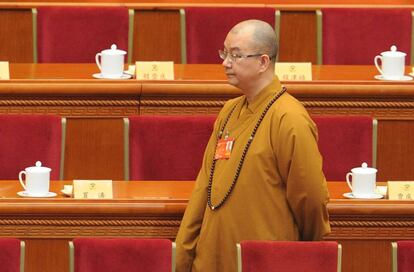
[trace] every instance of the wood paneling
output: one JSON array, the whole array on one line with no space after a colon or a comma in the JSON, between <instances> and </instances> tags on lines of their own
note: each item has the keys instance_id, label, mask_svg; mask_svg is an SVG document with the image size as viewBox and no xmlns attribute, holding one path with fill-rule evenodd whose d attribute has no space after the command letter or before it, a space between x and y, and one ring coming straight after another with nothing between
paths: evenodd
<instances>
[{"instance_id":1,"label":"wood paneling","mask_svg":"<svg viewBox=\"0 0 414 272\"><path fill-rule=\"evenodd\" d=\"M135 10L134 31L134 38L133 61L173 61L176 63L181 63L181 48L180 19L179 10Z\"/></svg>"},{"instance_id":2,"label":"wood paneling","mask_svg":"<svg viewBox=\"0 0 414 272\"><path fill-rule=\"evenodd\" d=\"M67 120L67 126L64 175L64 179L108 179L119 180L124 178L123 168L124 164L123 153L123 122L122 118L71 118Z\"/></svg>"},{"instance_id":3,"label":"wood paneling","mask_svg":"<svg viewBox=\"0 0 414 272\"><path fill-rule=\"evenodd\" d=\"M380 120L378 127L378 157L377 161L378 175L378 179L383 181L392 180L414 180L413 153L414 155L414 120Z\"/></svg>"},{"instance_id":4,"label":"wood paneling","mask_svg":"<svg viewBox=\"0 0 414 272\"><path fill-rule=\"evenodd\" d=\"M32 22L32 13L30 9L0 9L0 61L7 61L16 63L29 62L33 62L33 45Z\"/></svg>"},{"instance_id":5,"label":"wood paneling","mask_svg":"<svg viewBox=\"0 0 414 272\"><path fill-rule=\"evenodd\" d=\"M280 35L279 40L280 40L279 57L278 61L283 62L311 62L315 65L317 60L316 25L316 13L313 11L281 11Z\"/></svg>"},{"instance_id":6,"label":"wood paneling","mask_svg":"<svg viewBox=\"0 0 414 272\"><path fill-rule=\"evenodd\" d=\"M69 258L68 241L71 239L24 239L25 243L25 272L55 272L57 271L64 272L68 271L69 263Z\"/></svg>"}]
</instances>

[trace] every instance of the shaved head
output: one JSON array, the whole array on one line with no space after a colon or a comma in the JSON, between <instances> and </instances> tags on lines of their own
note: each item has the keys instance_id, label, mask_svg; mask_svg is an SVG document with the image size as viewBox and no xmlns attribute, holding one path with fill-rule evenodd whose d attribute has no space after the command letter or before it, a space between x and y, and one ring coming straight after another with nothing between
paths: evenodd
<instances>
[{"instance_id":1,"label":"shaved head","mask_svg":"<svg viewBox=\"0 0 414 272\"><path fill-rule=\"evenodd\" d=\"M267 23L263 21L257 20L248 20L239 23L231 29L230 33L235 34L246 33L250 34L252 38L249 45L250 48L257 51L256 53L261 53L269 55L272 59L272 62L275 62L278 50L278 46L276 34L273 28Z\"/></svg>"}]
</instances>

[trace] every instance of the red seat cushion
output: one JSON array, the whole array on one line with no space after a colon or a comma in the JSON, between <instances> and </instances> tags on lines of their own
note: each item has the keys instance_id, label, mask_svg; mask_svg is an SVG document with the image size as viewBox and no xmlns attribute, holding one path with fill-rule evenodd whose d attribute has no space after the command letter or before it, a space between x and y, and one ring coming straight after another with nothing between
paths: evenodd
<instances>
[{"instance_id":1,"label":"red seat cushion","mask_svg":"<svg viewBox=\"0 0 414 272\"><path fill-rule=\"evenodd\" d=\"M60 116L42 115L0 115L0 153L3 154L0 158L0 179L10 179L14 180L18 179L18 173L27 167L34 166L37 161L41 161L42 165L52 169L51 175L51 179L59 179L61 155L61 131L62 129Z\"/></svg>"},{"instance_id":2,"label":"red seat cushion","mask_svg":"<svg viewBox=\"0 0 414 272\"><path fill-rule=\"evenodd\" d=\"M166 239L144 239L122 238L105 239L101 238L78 238L73 240L75 251L74 257L75 265L75 272L95 272L142 271L170 272L172 268L172 242Z\"/></svg>"},{"instance_id":3,"label":"red seat cushion","mask_svg":"<svg viewBox=\"0 0 414 272\"><path fill-rule=\"evenodd\" d=\"M240 243L241 247L242 267L242 272L280 272L278 271L289 272L315 271L322 272L337 272L338 252L338 244L335 242L307 242L263 241L246 241Z\"/></svg>"},{"instance_id":4,"label":"red seat cushion","mask_svg":"<svg viewBox=\"0 0 414 272\"><path fill-rule=\"evenodd\" d=\"M6 272L20 272L20 240L12 238L1 238L0 241L0 248L1 252L0 257L0 270Z\"/></svg>"},{"instance_id":5,"label":"red seat cushion","mask_svg":"<svg viewBox=\"0 0 414 272\"><path fill-rule=\"evenodd\" d=\"M229 8L185 8L186 20L186 37L187 59L187 63L220 63L223 61L219 58L218 51L219 49L223 49L223 44L227 34L233 26L242 21L250 19L259 19L267 22L274 27L275 23L275 9L271 8L242 8L233 7Z\"/></svg>"},{"instance_id":6,"label":"red seat cushion","mask_svg":"<svg viewBox=\"0 0 414 272\"><path fill-rule=\"evenodd\" d=\"M406 60L407 66L410 62L411 53L411 36L412 22L411 9L381 9L355 8L343 9L322 9L323 19L323 64L341 64L364 65L373 65L374 57L385 51L389 51L392 45L396 45L399 51L407 53Z\"/></svg>"},{"instance_id":7,"label":"red seat cushion","mask_svg":"<svg viewBox=\"0 0 414 272\"><path fill-rule=\"evenodd\" d=\"M128 36L129 26L128 9L124 7L38 7L37 28L38 62L43 63L47 62L66 63L95 63L95 54L105 49L109 49L112 44L116 44L118 49L128 51Z\"/></svg>"},{"instance_id":8,"label":"red seat cushion","mask_svg":"<svg viewBox=\"0 0 414 272\"><path fill-rule=\"evenodd\" d=\"M397 243L398 247L397 252L397 258L398 272L410 272L414 271L414 241L398 241Z\"/></svg>"},{"instance_id":9,"label":"red seat cushion","mask_svg":"<svg viewBox=\"0 0 414 272\"><path fill-rule=\"evenodd\" d=\"M373 121L371 116L321 116L313 115L312 118L316 124L318 129L318 143L319 149L323 158L323 170L327 180L344 181L347 172L356 167L360 167L363 162L368 163L368 166L372 166L372 157Z\"/></svg>"},{"instance_id":10,"label":"red seat cushion","mask_svg":"<svg viewBox=\"0 0 414 272\"><path fill-rule=\"evenodd\" d=\"M130 180L195 180L201 165L204 152L213 129L214 122L216 118L215 116L133 116L129 118L130 126L129 140L130 174Z\"/></svg>"}]
</instances>

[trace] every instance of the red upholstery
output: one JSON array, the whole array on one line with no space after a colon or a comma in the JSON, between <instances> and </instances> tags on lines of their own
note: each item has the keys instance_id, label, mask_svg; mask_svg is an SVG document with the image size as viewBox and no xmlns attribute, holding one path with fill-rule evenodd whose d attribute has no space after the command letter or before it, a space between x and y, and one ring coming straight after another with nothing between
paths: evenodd
<instances>
[{"instance_id":1,"label":"red upholstery","mask_svg":"<svg viewBox=\"0 0 414 272\"><path fill-rule=\"evenodd\" d=\"M130 180L195 180L202 163L203 154L213 129L213 126L216 116L133 116L129 118L130 126L129 140L130 174Z\"/></svg>"},{"instance_id":2,"label":"red upholstery","mask_svg":"<svg viewBox=\"0 0 414 272\"><path fill-rule=\"evenodd\" d=\"M338 259L338 244L335 242L308 242L264 241L246 241L240 243L241 247L242 271L245 272L300 272L307 271L330 272L336 272Z\"/></svg>"},{"instance_id":3,"label":"red upholstery","mask_svg":"<svg viewBox=\"0 0 414 272\"><path fill-rule=\"evenodd\" d=\"M12 238L1 238L0 241L0 271L5 272L20 272L20 240Z\"/></svg>"},{"instance_id":4,"label":"red upholstery","mask_svg":"<svg viewBox=\"0 0 414 272\"><path fill-rule=\"evenodd\" d=\"M275 9L271 8L244 8L233 7L229 8L185 8L186 20L186 36L187 58L187 63L221 63L222 61L218 55L218 50L223 48L223 43L229 30L235 25L240 22L249 19L259 19L267 22L274 27L275 23Z\"/></svg>"},{"instance_id":5,"label":"red upholstery","mask_svg":"<svg viewBox=\"0 0 414 272\"><path fill-rule=\"evenodd\" d=\"M61 117L48 115L0 115L0 155L0 179L18 179L18 175L19 171L23 170L27 167L34 166L36 161L41 161L43 166L46 166L52 169L51 175L51 179L59 179L61 152Z\"/></svg>"},{"instance_id":6,"label":"red upholstery","mask_svg":"<svg viewBox=\"0 0 414 272\"><path fill-rule=\"evenodd\" d=\"M410 272L414 271L414 241L397 241L397 260L398 272Z\"/></svg>"},{"instance_id":7,"label":"red upholstery","mask_svg":"<svg viewBox=\"0 0 414 272\"><path fill-rule=\"evenodd\" d=\"M129 26L128 9L124 7L39 7L37 16L38 50L38 62L43 63L47 62L68 63L94 63L96 53L110 48L112 44L116 44L119 49L128 50L128 31Z\"/></svg>"},{"instance_id":8,"label":"red upholstery","mask_svg":"<svg viewBox=\"0 0 414 272\"><path fill-rule=\"evenodd\" d=\"M311 116L318 128L318 133L319 137L318 142L319 148L323 158L323 170L327 180L344 181L346 173L355 167L360 167L363 162L367 162L368 166L372 166L372 148L373 132L372 117L366 116Z\"/></svg>"},{"instance_id":9,"label":"red upholstery","mask_svg":"<svg viewBox=\"0 0 414 272\"><path fill-rule=\"evenodd\" d=\"M411 50L411 9L385 9L351 8L349 9L322 9L323 19L323 64L336 64L373 65L374 57L385 51L389 51L392 45L396 45L399 51L407 53L406 60L407 66L410 62Z\"/></svg>"},{"instance_id":10,"label":"red upholstery","mask_svg":"<svg viewBox=\"0 0 414 272\"><path fill-rule=\"evenodd\" d=\"M128 271L145 272L149 271L160 272L170 272L172 269L172 241L165 239L145 239L123 238L106 239L100 238L78 238L73 240L75 252L74 255L74 267L75 272L113 272Z\"/></svg>"}]
</instances>

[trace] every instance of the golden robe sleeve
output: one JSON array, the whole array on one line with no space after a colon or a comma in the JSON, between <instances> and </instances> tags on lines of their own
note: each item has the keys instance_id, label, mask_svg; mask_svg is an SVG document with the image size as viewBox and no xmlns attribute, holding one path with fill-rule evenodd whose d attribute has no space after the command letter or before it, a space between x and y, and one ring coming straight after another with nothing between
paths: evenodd
<instances>
[{"instance_id":1,"label":"golden robe sleeve","mask_svg":"<svg viewBox=\"0 0 414 272\"><path fill-rule=\"evenodd\" d=\"M276 155L278 159L278 167L282 178L286 185L286 189L287 199L300 233L302 240L321 240L323 236L329 234L330 229L326 204L329 200L329 195L325 178L322 169L322 158L319 151L317 143L317 130L315 125L307 113L305 109L301 109L301 106L292 105L291 109L280 116L277 132L273 139Z\"/></svg>"}]
</instances>

